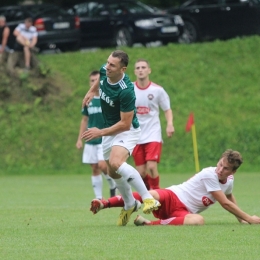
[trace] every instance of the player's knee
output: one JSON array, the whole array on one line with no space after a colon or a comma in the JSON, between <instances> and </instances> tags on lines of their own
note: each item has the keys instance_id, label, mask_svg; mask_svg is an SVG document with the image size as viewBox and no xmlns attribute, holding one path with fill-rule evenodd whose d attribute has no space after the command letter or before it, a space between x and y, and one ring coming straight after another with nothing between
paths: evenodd
<instances>
[{"instance_id":1,"label":"player's knee","mask_svg":"<svg viewBox=\"0 0 260 260\"><path fill-rule=\"evenodd\" d=\"M116 158L110 158L109 161L109 163L111 170L116 172L118 169L122 164L122 162Z\"/></svg>"},{"instance_id":2,"label":"player's knee","mask_svg":"<svg viewBox=\"0 0 260 260\"><path fill-rule=\"evenodd\" d=\"M184 224L189 225L204 225L204 220L203 216L202 216L198 214L190 214L186 215L184 220Z\"/></svg>"}]
</instances>

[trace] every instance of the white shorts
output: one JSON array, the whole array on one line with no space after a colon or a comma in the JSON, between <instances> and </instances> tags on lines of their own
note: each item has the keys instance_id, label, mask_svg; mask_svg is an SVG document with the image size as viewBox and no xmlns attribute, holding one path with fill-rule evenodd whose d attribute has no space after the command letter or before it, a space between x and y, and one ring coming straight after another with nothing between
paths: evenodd
<instances>
[{"instance_id":1,"label":"white shorts","mask_svg":"<svg viewBox=\"0 0 260 260\"><path fill-rule=\"evenodd\" d=\"M124 147L129 151L129 155L131 155L134 148L139 140L141 134L141 130L140 128L134 129L135 128L131 129L131 130L120 133L116 135L110 136L104 136L102 137L103 155L104 159L107 160L109 159L112 147L115 146L120 146Z\"/></svg>"},{"instance_id":2,"label":"white shorts","mask_svg":"<svg viewBox=\"0 0 260 260\"><path fill-rule=\"evenodd\" d=\"M82 162L88 164L96 164L100 161L104 160L103 156L102 145L102 144L95 145L85 144L84 147L82 158Z\"/></svg>"}]
</instances>

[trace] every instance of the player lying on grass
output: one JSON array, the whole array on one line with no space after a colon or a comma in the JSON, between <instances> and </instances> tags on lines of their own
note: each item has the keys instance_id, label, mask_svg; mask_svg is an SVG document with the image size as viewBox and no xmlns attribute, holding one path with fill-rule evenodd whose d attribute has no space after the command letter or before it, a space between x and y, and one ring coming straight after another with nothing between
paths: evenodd
<instances>
[{"instance_id":1,"label":"player lying on grass","mask_svg":"<svg viewBox=\"0 0 260 260\"><path fill-rule=\"evenodd\" d=\"M243 161L242 157L239 152L229 149L224 152L218 162L216 167L209 167L204 169L182 184L174 185L164 189L158 189L149 191L154 198L159 201L161 205L158 210L153 210L153 215L160 220L151 221L146 219L139 215L134 221L135 225L204 225L204 218L199 213L207 209L217 201L219 202L222 207L234 215L235 215L240 223L260 224L260 218L257 216L251 216L240 209L237 205L236 200L232 192L234 179L234 175ZM90 210L95 214L102 209L114 207L123 207L124 203L121 196L116 196L106 200L92 200ZM140 195L134 191L134 196L136 200L142 201Z\"/></svg>"}]
</instances>

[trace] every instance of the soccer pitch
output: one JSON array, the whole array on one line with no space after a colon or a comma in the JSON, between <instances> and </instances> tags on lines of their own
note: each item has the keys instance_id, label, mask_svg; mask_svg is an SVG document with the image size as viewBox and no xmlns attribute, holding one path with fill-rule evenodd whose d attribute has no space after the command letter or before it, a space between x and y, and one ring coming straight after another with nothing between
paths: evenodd
<instances>
[{"instance_id":1,"label":"soccer pitch","mask_svg":"<svg viewBox=\"0 0 260 260\"><path fill-rule=\"evenodd\" d=\"M114 259L141 259L167 260L174 259L224 259L249 260L260 259L259 243L260 225L243 225L238 223L235 217L227 212L217 204L202 214L205 218L206 225L202 226L167 226L137 227L132 223L137 213L133 215L128 225L124 227L115 226L121 208L105 209L94 216L89 210L90 201L94 198L90 180L90 175L72 175L20 176L0 176L0 183L0 259L4 260L39 259L57 260L64 259L95 259L99 260ZM241 209L252 215L260 215L260 204L259 173L243 173L238 171L235 175L235 183L234 194ZM161 174L161 185L165 187L179 183L189 178L193 174L176 174ZM104 197L108 196L108 186L104 179ZM148 219L153 219L153 215L148 215ZM138 213L143 215L141 209Z\"/></svg>"}]
</instances>

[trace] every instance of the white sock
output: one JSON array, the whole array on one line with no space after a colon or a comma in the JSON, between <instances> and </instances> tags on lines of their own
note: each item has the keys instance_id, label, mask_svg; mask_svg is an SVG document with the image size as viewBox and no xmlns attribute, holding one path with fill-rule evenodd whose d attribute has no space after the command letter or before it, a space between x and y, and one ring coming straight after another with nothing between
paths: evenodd
<instances>
[{"instance_id":1,"label":"white sock","mask_svg":"<svg viewBox=\"0 0 260 260\"><path fill-rule=\"evenodd\" d=\"M119 191L124 201L124 209L128 210L129 209L135 204L135 198L133 196L132 192L131 187L123 177L122 177L118 179L114 179L116 183L117 188Z\"/></svg>"},{"instance_id":2,"label":"white sock","mask_svg":"<svg viewBox=\"0 0 260 260\"><path fill-rule=\"evenodd\" d=\"M113 179L107 174L102 173L102 174L107 181L109 185L110 189L115 189L116 188L116 184L114 180L115 179Z\"/></svg>"},{"instance_id":3,"label":"white sock","mask_svg":"<svg viewBox=\"0 0 260 260\"><path fill-rule=\"evenodd\" d=\"M137 191L142 198L143 200L149 198L153 198L151 194L148 191L138 171L134 168L125 162L118 168L117 173L119 174Z\"/></svg>"},{"instance_id":4,"label":"white sock","mask_svg":"<svg viewBox=\"0 0 260 260\"><path fill-rule=\"evenodd\" d=\"M102 199L102 190L103 184L102 175L100 174L101 175L93 176L91 177L93 190L94 190L95 197L98 199Z\"/></svg>"}]
</instances>

